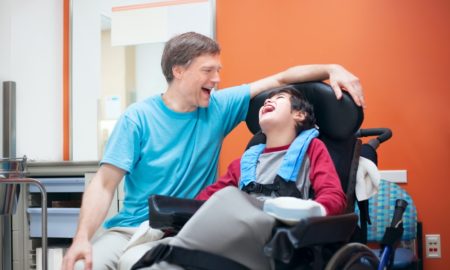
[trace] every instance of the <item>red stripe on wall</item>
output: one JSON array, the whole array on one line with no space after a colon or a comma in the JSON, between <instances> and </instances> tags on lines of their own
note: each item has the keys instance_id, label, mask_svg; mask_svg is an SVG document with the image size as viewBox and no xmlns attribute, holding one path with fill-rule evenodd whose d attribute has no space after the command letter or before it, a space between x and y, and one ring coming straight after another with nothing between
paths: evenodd
<instances>
[{"instance_id":1,"label":"red stripe on wall","mask_svg":"<svg viewBox=\"0 0 450 270\"><path fill-rule=\"evenodd\" d=\"M70 0L64 0L63 9L63 160L70 160L70 75L69 77L70 71Z\"/></svg>"},{"instance_id":2,"label":"red stripe on wall","mask_svg":"<svg viewBox=\"0 0 450 270\"><path fill-rule=\"evenodd\" d=\"M160 7L178 5L195 3L208 2L208 0L172 0L174 1L169 1L159 2L140 4L123 6L113 7L112 10L114 12L127 11L131 10L142 9Z\"/></svg>"}]
</instances>

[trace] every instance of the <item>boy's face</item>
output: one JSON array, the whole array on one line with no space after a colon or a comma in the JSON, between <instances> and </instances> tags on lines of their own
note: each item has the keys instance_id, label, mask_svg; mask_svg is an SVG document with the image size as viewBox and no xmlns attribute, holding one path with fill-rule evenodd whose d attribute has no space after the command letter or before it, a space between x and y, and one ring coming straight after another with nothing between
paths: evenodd
<instances>
[{"instance_id":1,"label":"boy's face","mask_svg":"<svg viewBox=\"0 0 450 270\"><path fill-rule=\"evenodd\" d=\"M181 93L182 97L186 103L194 109L198 107L206 107L209 105L211 90L216 87L220 80L219 73L221 69L220 57L217 53L216 55L205 54L198 57L194 58L188 66L175 66L173 70L175 79L177 79L182 90Z\"/></svg>"},{"instance_id":2,"label":"boy's face","mask_svg":"<svg viewBox=\"0 0 450 270\"><path fill-rule=\"evenodd\" d=\"M287 129L295 131L296 123L305 119L304 113L299 111L292 111L291 106L291 95L287 93L278 93L270 98L266 99L263 106L260 108L259 115L259 123L263 132L263 133L267 134L267 132L273 129Z\"/></svg>"}]
</instances>

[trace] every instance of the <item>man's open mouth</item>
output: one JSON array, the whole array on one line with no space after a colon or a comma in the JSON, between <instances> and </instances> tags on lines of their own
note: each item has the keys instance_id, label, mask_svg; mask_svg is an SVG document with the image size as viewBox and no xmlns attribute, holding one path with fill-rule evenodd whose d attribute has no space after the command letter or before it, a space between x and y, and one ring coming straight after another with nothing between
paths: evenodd
<instances>
[{"instance_id":1,"label":"man's open mouth","mask_svg":"<svg viewBox=\"0 0 450 270\"><path fill-rule=\"evenodd\" d=\"M209 95L211 94L212 88L202 87L202 91Z\"/></svg>"}]
</instances>

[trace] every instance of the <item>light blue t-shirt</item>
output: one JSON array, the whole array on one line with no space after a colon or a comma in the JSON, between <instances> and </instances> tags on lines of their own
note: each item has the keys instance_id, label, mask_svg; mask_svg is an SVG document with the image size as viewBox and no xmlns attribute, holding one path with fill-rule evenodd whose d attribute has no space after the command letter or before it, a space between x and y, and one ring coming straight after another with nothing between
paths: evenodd
<instances>
[{"instance_id":1,"label":"light blue t-shirt","mask_svg":"<svg viewBox=\"0 0 450 270\"><path fill-rule=\"evenodd\" d=\"M161 95L154 96L130 106L117 122L116 126L107 143L105 152L101 164L111 164L126 171L124 187L125 195L123 207L117 215L105 222L104 226L107 228L119 226L124 227L132 227L137 226L148 218L148 196L156 194L187 198L192 198L197 195L199 191L216 180L219 154L224 137L238 124L245 119L248 109L250 98L250 88L247 84L240 86L212 92L208 108L199 108L192 112L182 113L173 111L164 104Z\"/></svg>"}]
</instances>

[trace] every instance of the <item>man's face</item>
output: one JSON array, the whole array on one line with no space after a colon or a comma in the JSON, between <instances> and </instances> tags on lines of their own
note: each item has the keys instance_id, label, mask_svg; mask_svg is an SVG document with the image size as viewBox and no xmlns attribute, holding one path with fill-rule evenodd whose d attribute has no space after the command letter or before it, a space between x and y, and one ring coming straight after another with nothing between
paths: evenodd
<instances>
[{"instance_id":1,"label":"man's face","mask_svg":"<svg viewBox=\"0 0 450 270\"><path fill-rule=\"evenodd\" d=\"M304 119L304 114L298 111L292 111L291 107L290 94L286 93L280 93L275 95L270 98L265 100L264 105L260 108L259 115L259 123L263 132L265 133L272 129L291 129L295 130L296 122Z\"/></svg>"},{"instance_id":2,"label":"man's face","mask_svg":"<svg viewBox=\"0 0 450 270\"><path fill-rule=\"evenodd\" d=\"M183 97L187 105L192 107L192 109L196 109L198 107L207 107L209 104L211 92L213 88L215 88L220 81L219 73L221 69L220 57L217 53L216 55L205 54L193 59L189 65L185 67L179 66L174 68L174 75L178 80L180 88L180 93Z\"/></svg>"}]
</instances>

